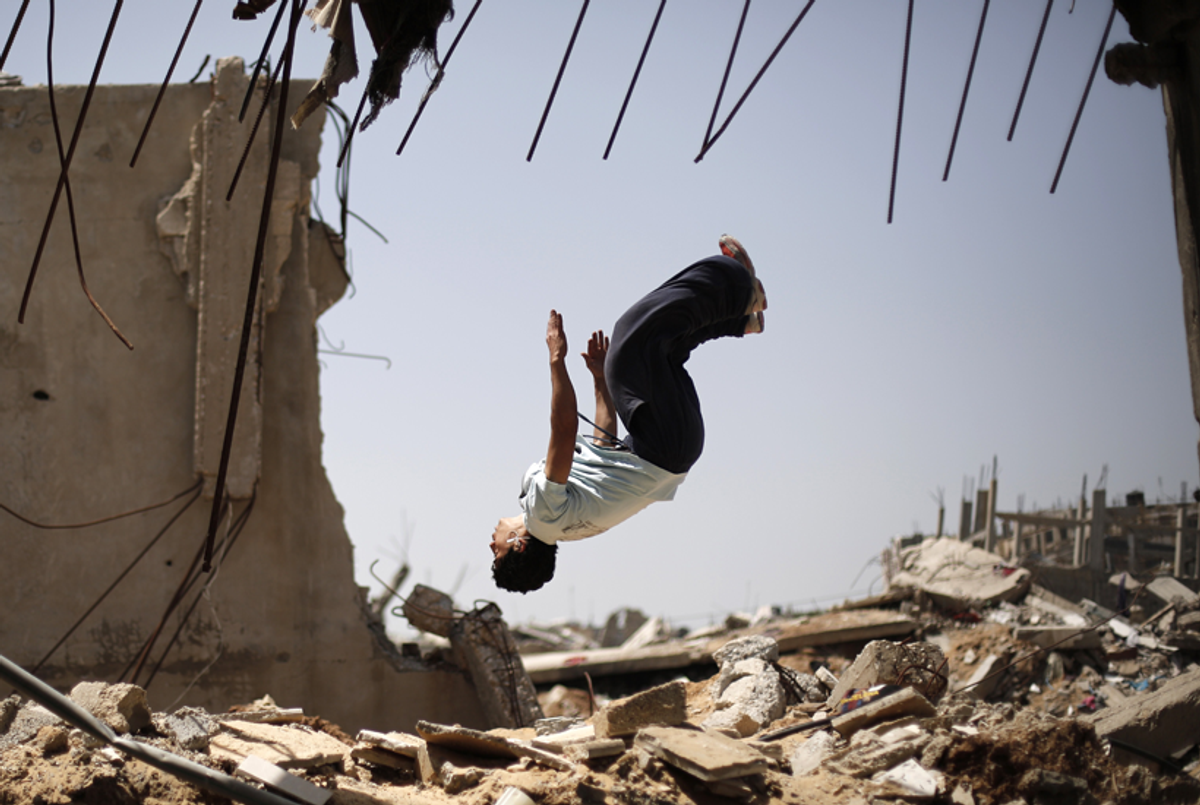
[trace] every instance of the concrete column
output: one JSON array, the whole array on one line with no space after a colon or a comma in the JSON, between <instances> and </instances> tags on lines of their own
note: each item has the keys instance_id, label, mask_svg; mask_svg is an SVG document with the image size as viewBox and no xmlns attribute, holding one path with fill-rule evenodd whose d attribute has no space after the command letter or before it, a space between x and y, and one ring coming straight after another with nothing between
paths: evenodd
<instances>
[{"instance_id":1,"label":"concrete column","mask_svg":"<svg viewBox=\"0 0 1200 805\"><path fill-rule=\"evenodd\" d=\"M1013 558L1014 562L1018 561L1024 552L1024 547L1022 543L1024 527L1022 523L1017 522L1013 524L1013 546L1014 544Z\"/></svg>"},{"instance_id":2,"label":"concrete column","mask_svg":"<svg viewBox=\"0 0 1200 805\"><path fill-rule=\"evenodd\" d=\"M993 474L986 496L986 520L984 524L985 534L985 542L984 549L990 552L994 552L996 547L995 510L998 486L996 477Z\"/></svg>"},{"instance_id":3,"label":"concrete column","mask_svg":"<svg viewBox=\"0 0 1200 805\"><path fill-rule=\"evenodd\" d=\"M1105 563L1104 559L1105 551L1104 545L1107 528L1105 490L1096 488L1093 492L1090 532L1089 566L1095 571L1103 572L1105 568Z\"/></svg>"},{"instance_id":4,"label":"concrete column","mask_svg":"<svg viewBox=\"0 0 1200 805\"><path fill-rule=\"evenodd\" d=\"M1176 513L1176 525L1175 544L1174 567L1174 575L1178 578L1184 577L1183 558L1183 549L1184 529L1186 521L1186 506L1181 504Z\"/></svg>"},{"instance_id":5,"label":"concrete column","mask_svg":"<svg viewBox=\"0 0 1200 805\"><path fill-rule=\"evenodd\" d=\"M975 509L975 515L972 532L970 533L977 533L984 530L988 507L988 490L984 489L979 489L976 494Z\"/></svg>"},{"instance_id":6,"label":"concrete column","mask_svg":"<svg viewBox=\"0 0 1200 805\"><path fill-rule=\"evenodd\" d=\"M1086 505L1083 497L1081 496L1078 507L1075 511L1075 518L1081 523L1073 529L1074 536L1073 557L1072 563L1074 567L1079 567L1083 565L1085 557L1086 531L1086 526L1082 523L1086 518ZM1067 533L1067 529L1064 529L1063 534Z\"/></svg>"},{"instance_id":7,"label":"concrete column","mask_svg":"<svg viewBox=\"0 0 1200 805\"><path fill-rule=\"evenodd\" d=\"M960 517L960 521L958 538L962 541L966 540L971 533L972 513L972 503L964 498L962 501L962 507Z\"/></svg>"},{"instance_id":8,"label":"concrete column","mask_svg":"<svg viewBox=\"0 0 1200 805\"><path fill-rule=\"evenodd\" d=\"M938 515L936 536L940 539L943 535L945 512L945 506L939 506Z\"/></svg>"}]
</instances>

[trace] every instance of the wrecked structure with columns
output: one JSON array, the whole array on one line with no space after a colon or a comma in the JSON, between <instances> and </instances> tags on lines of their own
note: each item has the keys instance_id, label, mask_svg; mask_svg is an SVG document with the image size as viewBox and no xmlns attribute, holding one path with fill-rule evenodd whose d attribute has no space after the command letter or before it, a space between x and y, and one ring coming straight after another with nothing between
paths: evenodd
<instances>
[{"instance_id":1,"label":"wrecked structure with columns","mask_svg":"<svg viewBox=\"0 0 1200 805\"><path fill-rule=\"evenodd\" d=\"M239 166L254 115L239 124L238 111L250 81L239 59L221 60L212 82L169 86L134 171L127 164L156 97L153 85L96 87L59 209L19 324L24 271L8 271L0 284L0 432L0 504L4 505L0 566L7 568L0 609L0 640L5 655L61 689L84 679L127 680L149 687L154 700L220 708L269 694L354 729L426 718L482 726L486 720L468 675L446 662L430 663L393 646L353 578L352 551L339 506L321 463L316 320L348 287L340 237L310 214L310 187L318 169L321 119L283 133L258 295L210 574L199 570L223 444L249 276L268 173L274 111L263 114L262 128ZM45 87L0 87L0 259L8 266L29 266L61 170L49 99ZM79 255L90 292L133 348L119 341L79 287L68 208L77 225ZM85 87L55 87L58 112L72 121L84 98ZM297 81L290 96L293 109L303 93Z\"/></svg>"}]
</instances>

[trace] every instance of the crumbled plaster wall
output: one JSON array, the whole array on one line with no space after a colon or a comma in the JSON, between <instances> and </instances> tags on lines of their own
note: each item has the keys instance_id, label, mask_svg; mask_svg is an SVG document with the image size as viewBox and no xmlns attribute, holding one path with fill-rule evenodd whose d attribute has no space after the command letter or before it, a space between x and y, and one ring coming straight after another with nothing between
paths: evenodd
<instances>
[{"instance_id":1,"label":"crumbled plaster wall","mask_svg":"<svg viewBox=\"0 0 1200 805\"><path fill-rule=\"evenodd\" d=\"M253 117L237 127L226 119L206 136L201 122L246 84L240 62L225 63L215 82L170 87L135 169L127 166L158 88L150 86L97 87L70 174L88 287L136 348L127 351L87 303L76 277L65 196L59 206L23 325L17 321L22 292L59 172L46 88L0 88L0 423L0 502L37 523L82 523L166 500L195 484L211 463L200 454L211 449L211 417L225 417L233 364L219 342L238 338L227 331L198 348L198 317L241 318L266 170L272 113L267 115L232 208L224 210L224 176L211 179L212 193L195 197L185 244L169 210L207 153L226 170L235 165ZM309 188L316 171L321 119L312 119L300 132L286 131L282 157L294 180L276 194L276 220L248 384L235 440L252 454L232 488L235 516L258 488L248 523L149 689L152 704L164 710L176 700L216 710L270 693L282 706L301 706L349 728L410 729L417 718L483 726L478 700L463 674L412 667L372 638L353 576L352 547L343 525L343 513L322 468L315 318L344 291L346 278L321 225L309 219ZM186 498L165 508L82 529L42 530L0 513L0 652L29 668L39 661L182 506ZM115 681L155 628L206 535L211 501L201 498L186 511L105 601L48 660L38 675L62 690L83 678ZM68 138L86 88L58 87L55 96ZM198 304L205 283L222 292ZM295 82L288 103L299 102L304 82ZM156 664L167 640L159 639L148 668ZM177 615L165 624L166 637L178 627ZM195 228L208 215L208 233Z\"/></svg>"}]
</instances>

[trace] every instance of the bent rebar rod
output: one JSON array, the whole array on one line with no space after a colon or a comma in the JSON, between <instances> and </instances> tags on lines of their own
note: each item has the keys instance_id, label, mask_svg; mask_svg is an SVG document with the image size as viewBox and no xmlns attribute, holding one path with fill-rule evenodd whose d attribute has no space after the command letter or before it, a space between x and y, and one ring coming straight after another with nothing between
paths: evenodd
<instances>
[{"instance_id":1,"label":"bent rebar rod","mask_svg":"<svg viewBox=\"0 0 1200 805\"><path fill-rule=\"evenodd\" d=\"M0 654L0 677L30 699L34 700L67 722L139 760L204 789L249 805L295 805L294 801L259 789L225 774L168 752L126 737L120 737L109 727L71 700Z\"/></svg>"}]
</instances>

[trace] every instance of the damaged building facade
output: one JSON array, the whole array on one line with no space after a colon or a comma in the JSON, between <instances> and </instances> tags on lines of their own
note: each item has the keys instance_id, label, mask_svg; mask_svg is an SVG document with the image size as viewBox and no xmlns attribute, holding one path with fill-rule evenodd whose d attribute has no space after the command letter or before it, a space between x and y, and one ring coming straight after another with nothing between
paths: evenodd
<instances>
[{"instance_id":1,"label":"damaged building facade","mask_svg":"<svg viewBox=\"0 0 1200 805\"><path fill-rule=\"evenodd\" d=\"M156 86L97 87L77 147L68 187L47 241L22 324L18 322L24 282L60 172L46 87L0 87L0 259L9 268L0 280L0 473L0 565L7 571L0 592L0 639L5 655L61 690L83 679L128 680L149 687L153 700L222 708L270 693L283 704L299 703L352 729L424 718L482 726L483 713L466 674L433 668L388 643L353 578L352 551L339 506L322 466L315 321L348 287L338 237L309 214L322 120L284 132L261 283L226 485L230 503L221 511L211 574L197 568L209 521L268 166L273 114L265 114L230 201L225 200L255 117L236 118L250 81L240 60L221 60L212 82L169 86L134 170L128 164L155 98ZM116 338L79 289L67 201L78 222L79 248L90 291L130 342L132 351ZM73 123L86 91L82 86L55 89L59 114ZM297 81L289 95L293 106L304 94Z\"/></svg>"}]
</instances>

